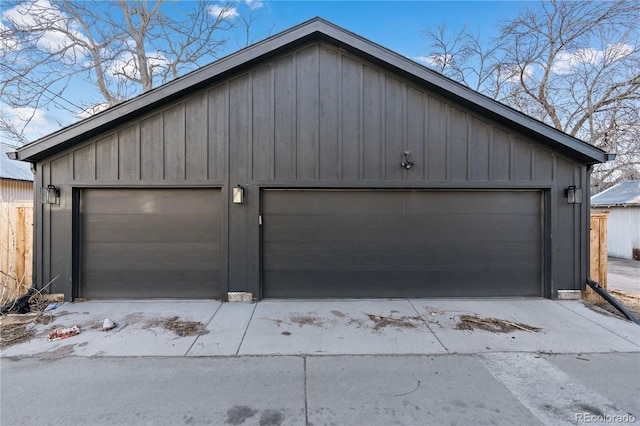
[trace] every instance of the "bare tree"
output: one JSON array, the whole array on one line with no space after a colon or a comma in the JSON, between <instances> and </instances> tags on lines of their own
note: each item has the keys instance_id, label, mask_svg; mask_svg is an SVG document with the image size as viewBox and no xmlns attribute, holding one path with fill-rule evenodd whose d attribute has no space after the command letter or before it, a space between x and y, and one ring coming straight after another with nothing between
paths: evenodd
<instances>
[{"instance_id":1,"label":"bare tree","mask_svg":"<svg viewBox=\"0 0 640 426\"><path fill-rule=\"evenodd\" d=\"M468 32L466 27L452 34L448 32L445 25L439 25L435 30L431 29L424 32L430 43L430 55L422 58L434 69L467 86L477 91L481 91L494 98L498 96L499 88L494 84L505 79L496 79L502 69L501 53L504 45L498 40L486 46L482 43L480 33L473 34Z\"/></svg>"},{"instance_id":2,"label":"bare tree","mask_svg":"<svg viewBox=\"0 0 640 426\"><path fill-rule=\"evenodd\" d=\"M640 5L636 2L623 1L605 2L581 2L554 0L541 2L538 8L525 10L515 18L500 24L500 36L486 43L478 36L463 31L450 38L444 30L425 32L430 42L430 53L425 58L430 65L449 76L485 94L569 134L618 155L618 159L614 162L597 167L593 174L593 185L598 188L604 188L620 180L640 177L640 125L638 114L640 107L640 28L637 24L640 13ZM448 57L444 67L439 60L443 55Z\"/></svg>"},{"instance_id":3,"label":"bare tree","mask_svg":"<svg viewBox=\"0 0 640 426\"><path fill-rule=\"evenodd\" d=\"M245 0L249 10L246 14L238 15L237 21L242 31L244 38L238 45L240 48L248 46L256 42L257 38L252 32L254 23L263 17L263 11L259 11L265 4L259 0ZM275 27L275 23L274 22L269 30L266 34L261 34L260 37L269 37Z\"/></svg>"},{"instance_id":4,"label":"bare tree","mask_svg":"<svg viewBox=\"0 0 640 426\"><path fill-rule=\"evenodd\" d=\"M229 31L239 25L241 16L236 2L223 3L203 0L195 2L165 2L161 0L117 0L108 2L64 0L26 0L9 4L5 1L0 28L0 50L2 57L0 64L0 101L5 107L0 118L0 132L19 142L25 142L24 130L40 109L63 108L84 118L164 83L217 58L227 48ZM77 102L68 101L67 93L72 82L87 89L90 94ZM6 111L23 113L21 120L11 120ZM248 38L249 27L255 18L243 22ZM248 1L252 15L256 4Z\"/></svg>"}]
</instances>

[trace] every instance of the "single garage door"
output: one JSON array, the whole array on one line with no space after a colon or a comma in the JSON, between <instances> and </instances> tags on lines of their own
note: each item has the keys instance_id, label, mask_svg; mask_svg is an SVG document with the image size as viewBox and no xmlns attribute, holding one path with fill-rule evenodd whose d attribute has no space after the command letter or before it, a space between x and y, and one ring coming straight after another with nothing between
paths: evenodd
<instances>
[{"instance_id":1,"label":"single garage door","mask_svg":"<svg viewBox=\"0 0 640 426\"><path fill-rule=\"evenodd\" d=\"M221 218L220 191L213 189L88 189L82 191L80 205L80 279L78 291L79 297L96 299L115 298L220 298Z\"/></svg>"},{"instance_id":2,"label":"single garage door","mask_svg":"<svg viewBox=\"0 0 640 426\"><path fill-rule=\"evenodd\" d=\"M542 296L542 191L467 191L293 190L264 190L263 195L263 296L280 298L333 297L461 297Z\"/></svg>"}]
</instances>

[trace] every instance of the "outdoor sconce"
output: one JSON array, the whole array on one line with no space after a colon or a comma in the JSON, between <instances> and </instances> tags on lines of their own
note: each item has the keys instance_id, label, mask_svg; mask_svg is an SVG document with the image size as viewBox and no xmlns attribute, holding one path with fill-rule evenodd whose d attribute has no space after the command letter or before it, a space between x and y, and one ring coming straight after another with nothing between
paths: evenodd
<instances>
[{"instance_id":1,"label":"outdoor sconce","mask_svg":"<svg viewBox=\"0 0 640 426\"><path fill-rule=\"evenodd\" d=\"M565 189L565 197L567 198L567 202L570 204L581 204L582 202L582 189L580 188L576 188L576 185L572 185Z\"/></svg>"},{"instance_id":2,"label":"outdoor sconce","mask_svg":"<svg viewBox=\"0 0 640 426\"><path fill-rule=\"evenodd\" d=\"M410 169L414 164L414 162L410 161L409 157L410 155L410 151L405 151L404 154L404 159L401 163L401 166L405 168L406 169Z\"/></svg>"},{"instance_id":3,"label":"outdoor sconce","mask_svg":"<svg viewBox=\"0 0 640 426\"><path fill-rule=\"evenodd\" d=\"M59 205L60 201L60 189L53 185L49 185L46 187L41 187L40 194L41 199L41 203L44 204Z\"/></svg>"},{"instance_id":4,"label":"outdoor sconce","mask_svg":"<svg viewBox=\"0 0 640 426\"><path fill-rule=\"evenodd\" d=\"M233 188L232 191L232 202L235 204L243 204L244 202L244 189L241 185L237 185L239 186Z\"/></svg>"}]
</instances>

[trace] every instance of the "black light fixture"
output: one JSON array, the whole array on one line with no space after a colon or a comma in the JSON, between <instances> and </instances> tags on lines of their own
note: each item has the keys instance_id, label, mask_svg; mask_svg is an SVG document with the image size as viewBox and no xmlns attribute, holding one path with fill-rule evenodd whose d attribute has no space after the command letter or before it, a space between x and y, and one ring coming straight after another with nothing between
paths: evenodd
<instances>
[{"instance_id":1,"label":"black light fixture","mask_svg":"<svg viewBox=\"0 0 640 426\"><path fill-rule=\"evenodd\" d=\"M409 157L410 155L410 151L405 151L404 154L404 159L401 163L401 166L405 168L406 169L410 169L414 164L414 162L410 161Z\"/></svg>"},{"instance_id":2,"label":"black light fixture","mask_svg":"<svg viewBox=\"0 0 640 426\"><path fill-rule=\"evenodd\" d=\"M565 189L565 197L567 198L567 202L570 204L581 204L582 202L582 189L580 188L576 188L576 185L572 185Z\"/></svg>"},{"instance_id":3,"label":"black light fixture","mask_svg":"<svg viewBox=\"0 0 640 426\"><path fill-rule=\"evenodd\" d=\"M41 187L40 193L41 203L43 204L60 205L60 192L59 188L53 185L47 185L47 187Z\"/></svg>"}]
</instances>

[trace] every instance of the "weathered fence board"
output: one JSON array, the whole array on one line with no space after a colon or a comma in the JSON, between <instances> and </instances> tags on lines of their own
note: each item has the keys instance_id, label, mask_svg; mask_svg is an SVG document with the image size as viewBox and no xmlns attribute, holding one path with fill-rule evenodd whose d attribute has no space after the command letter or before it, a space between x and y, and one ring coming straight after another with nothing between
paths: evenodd
<instances>
[{"instance_id":1,"label":"weathered fence board","mask_svg":"<svg viewBox=\"0 0 640 426\"><path fill-rule=\"evenodd\" d=\"M608 212L591 212L590 221L590 277L597 282L605 289L607 288L607 224ZM587 286L585 291L582 292L582 298L592 303L597 303L604 302L604 299L589 287Z\"/></svg>"},{"instance_id":2,"label":"weathered fence board","mask_svg":"<svg viewBox=\"0 0 640 426\"><path fill-rule=\"evenodd\" d=\"M32 283L33 220L33 204L29 202L0 202L0 298L3 303L25 293Z\"/></svg>"}]
</instances>

